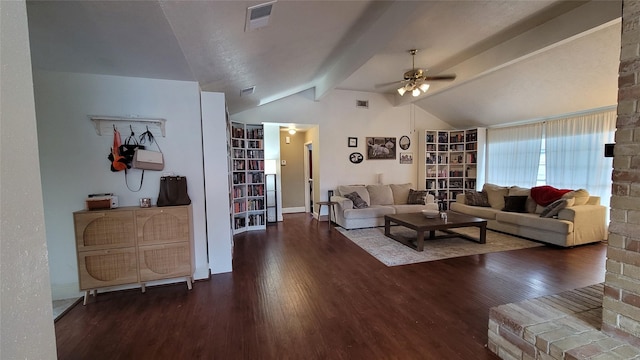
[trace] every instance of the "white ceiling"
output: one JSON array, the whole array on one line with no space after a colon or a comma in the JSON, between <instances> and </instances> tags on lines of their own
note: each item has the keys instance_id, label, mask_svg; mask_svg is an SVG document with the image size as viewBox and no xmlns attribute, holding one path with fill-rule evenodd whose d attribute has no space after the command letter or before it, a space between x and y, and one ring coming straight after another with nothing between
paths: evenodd
<instances>
[{"instance_id":1,"label":"white ceiling","mask_svg":"<svg viewBox=\"0 0 640 360\"><path fill-rule=\"evenodd\" d=\"M232 114L312 88L317 99L335 88L393 94L398 106L413 103L455 127L491 126L615 105L617 97L617 76L619 60L621 2L614 1L278 1L274 5L269 27L245 33L246 8L262 2L244 1L29 1L27 5L33 65L35 69L177 80L198 81L204 91L224 92ZM431 89L422 97L398 96L394 86L378 86L402 79L402 74L411 68L411 58L406 51L412 48L419 49L415 67L429 69L429 75L456 73L456 81L432 83ZM240 96L240 90L256 86L254 94Z\"/></svg>"}]
</instances>

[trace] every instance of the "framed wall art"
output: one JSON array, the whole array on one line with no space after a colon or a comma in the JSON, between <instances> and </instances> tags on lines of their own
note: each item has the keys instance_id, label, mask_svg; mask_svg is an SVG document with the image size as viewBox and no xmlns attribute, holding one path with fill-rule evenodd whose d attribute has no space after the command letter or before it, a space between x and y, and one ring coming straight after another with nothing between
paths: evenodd
<instances>
[{"instance_id":1,"label":"framed wall art","mask_svg":"<svg viewBox=\"0 0 640 360\"><path fill-rule=\"evenodd\" d=\"M366 137L367 149L367 160L384 159L396 159L396 137Z\"/></svg>"},{"instance_id":2,"label":"framed wall art","mask_svg":"<svg viewBox=\"0 0 640 360\"><path fill-rule=\"evenodd\" d=\"M413 162L413 153L409 152L401 152L400 155L400 164L412 164Z\"/></svg>"},{"instance_id":3,"label":"framed wall art","mask_svg":"<svg viewBox=\"0 0 640 360\"><path fill-rule=\"evenodd\" d=\"M348 147L357 147L357 137L348 137Z\"/></svg>"},{"instance_id":4,"label":"framed wall art","mask_svg":"<svg viewBox=\"0 0 640 360\"><path fill-rule=\"evenodd\" d=\"M411 144L411 141L409 137L405 135L406 136L402 136L399 141L399 145L400 149L404 150L408 150Z\"/></svg>"}]
</instances>

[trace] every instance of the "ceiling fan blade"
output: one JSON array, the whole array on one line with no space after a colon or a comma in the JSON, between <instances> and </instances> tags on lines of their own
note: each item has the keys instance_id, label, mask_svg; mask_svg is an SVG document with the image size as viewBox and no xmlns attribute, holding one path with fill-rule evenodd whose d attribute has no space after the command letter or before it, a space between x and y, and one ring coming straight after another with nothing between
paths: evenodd
<instances>
[{"instance_id":1,"label":"ceiling fan blade","mask_svg":"<svg viewBox=\"0 0 640 360\"><path fill-rule=\"evenodd\" d=\"M427 81L443 81L441 80L451 81L456 79L456 75L455 74L451 74L449 75L429 76L424 77L424 80Z\"/></svg>"},{"instance_id":2,"label":"ceiling fan blade","mask_svg":"<svg viewBox=\"0 0 640 360\"><path fill-rule=\"evenodd\" d=\"M400 81L395 81L386 83L378 84L375 85L375 88L380 88L387 87L393 85L400 84L404 82L406 82L406 80L398 80Z\"/></svg>"}]
</instances>

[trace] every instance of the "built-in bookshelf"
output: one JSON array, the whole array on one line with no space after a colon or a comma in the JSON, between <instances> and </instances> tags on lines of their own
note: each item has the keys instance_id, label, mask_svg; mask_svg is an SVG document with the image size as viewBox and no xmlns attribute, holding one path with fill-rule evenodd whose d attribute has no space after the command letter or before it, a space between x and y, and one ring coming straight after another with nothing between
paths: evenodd
<instances>
[{"instance_id":1,"label":"built-in bookshelf","mask_svg":"<svg viewBox=\"0 0 640 360\"><path fill-rule=\"evenodd\" d=\"M231 158L230 162L231 204L232 222L234 234L251 230L266 229L265 185L264 166L264 134L262 125L246 124L231 122L230 137L230 150Z\"/></svg>"},{"instance_id":2,"label":"built-in bookshelf","mask_svg":"<svg viewBox=\"0 0 640 360\"><path fill-rule=\"evenodd\" d=\"M424 155L421 162L420 171L423 177L424 186L436 199L443 210L447 210L451 202L455 201L456 196L466 190L481 188L484 183L484 155L486 139L486 129L482 128L464 130L425 130L422 146Z\"/></svg>"}]
</instances>

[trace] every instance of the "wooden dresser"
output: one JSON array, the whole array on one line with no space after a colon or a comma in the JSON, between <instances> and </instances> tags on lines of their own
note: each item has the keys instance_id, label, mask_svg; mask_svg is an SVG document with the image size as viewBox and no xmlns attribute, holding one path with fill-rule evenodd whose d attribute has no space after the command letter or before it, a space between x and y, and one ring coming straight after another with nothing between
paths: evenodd
<instances>
[{"instance_id":1,"label":"wooden dresser","mask_svg":"<svg viewBox=\"0 0 640 360\"><path fill-rule=\"evenodd\" d=\"M108 210L85 210L74 212L74 220L80 291L85 291L84 305L90 293L96 294L96 289L119 285L140 284L144 293L145 283L149 281L178 278L185 278L190 290L195 269L194 262L192 211L191 205L181 206L140 208L136 207L125 207Z\"/></svg>"}]
</instances>

